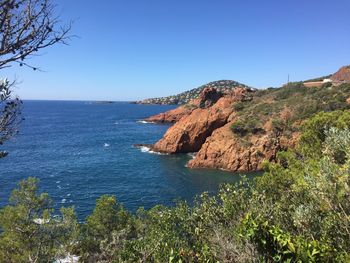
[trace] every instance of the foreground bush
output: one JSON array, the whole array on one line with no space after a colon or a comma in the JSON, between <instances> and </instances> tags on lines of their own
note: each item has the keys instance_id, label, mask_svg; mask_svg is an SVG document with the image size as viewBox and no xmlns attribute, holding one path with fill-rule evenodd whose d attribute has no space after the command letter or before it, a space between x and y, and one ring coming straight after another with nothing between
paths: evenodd
<instances>
[{"instance_id":1,"label":"foreground bush","mask_svg":"<svg viewBox=\"0 0 350 263\"><path fill-rule=\"evenodd\" d=\"M173 207L156 206L148 211L141 209L135 214L130 214L119 204L113 196L103 196L97 200L96 207L93 212L80 227L79 236L76 228L77 224L72 209L62 210L63 216L53 220L47 196L36 194L35 179L24 180L18 189L13 192L12 203L1 210L0 217L0 256L1 262L49 262L66 252L73 252L80 256L81 262L350 262L350 181L349 177L350 165L350 132L348 128L349 113L345 111L318 114L304 124L302 138L298 150L280 153L278 157L278 163L266 163L266 172L252 182L244 178L236 185L224 184L217 195L211 196L205 193L198 197L192 207L185 202L179 202ZM42 224L34 223L39 218L44 220Z\"/></svg>"},{"instance_id":2,"label":"foreground bush","mask_svg":"<svg viewBox=\"0 0 350 263\"><path fill-rule=\"evenodd\" d=\"M33 178L29 178L28 180L22 181L19 185L18 189L14 190L11 196L9 205L1 209L0 214L0 228L1 232L0 239L0 262L50 262L53 258L62 256L68 254L71 250L78 237L78 225L73 208L61 208L61 215L53 217L52 213L53 211L50 200L47 194L37 194L37 180Z\"/></svg>"}]
</instances>

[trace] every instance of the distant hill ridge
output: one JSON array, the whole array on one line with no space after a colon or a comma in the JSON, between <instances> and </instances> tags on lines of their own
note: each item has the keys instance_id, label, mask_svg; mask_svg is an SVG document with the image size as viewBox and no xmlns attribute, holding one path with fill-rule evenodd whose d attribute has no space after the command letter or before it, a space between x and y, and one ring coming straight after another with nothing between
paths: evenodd
<instances>
[{"instance_id":1,"label":"distant hill ridge","mask_svg":"<svg viewBox=\"0 0 350 263\"><path fill-rule=\"evenodd\" d=\"M180 105L188 103L190 100L198 98L201 92L206 88L215 88L218 92L226 93L238 87L251 88L244 84L231 80L220 80L218 81L214 81L206 84L194 89L187 91L181 93L176 95L164 97L155 98L151 98L136 102L138 104L152 104L173 105Z\"/></svg>"}]
</instances>

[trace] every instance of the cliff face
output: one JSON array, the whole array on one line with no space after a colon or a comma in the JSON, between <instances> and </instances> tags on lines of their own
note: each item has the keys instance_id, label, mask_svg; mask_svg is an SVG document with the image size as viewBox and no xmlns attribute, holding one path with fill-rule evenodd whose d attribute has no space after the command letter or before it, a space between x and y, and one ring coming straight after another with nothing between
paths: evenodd
<instances>
[{"instance_id":1,"label":"cliff face","mask_svg":"<svg viewBox=\"0 0 350 263\"><path fill-rule=\"evenodd\" d=\"M235 121L231 121L219 129L215 130L211 136L206 141L196 155L195 158L188 163L188 167L193 168L210 168L221 169L229 171L254 171L261 170L262 161L265 160L274 161L278 151L287 149L294 146L298 137L296 133L290 138L283 136L279 136L272 131L251 136L247 139L243 140L233 134L230 127Z\"/></svg>"},{"instance_id":2,"label":"cliff face","mask_svg":"<svg viewBox=\"0 0 350 263\"><path fill-rule=\"evenodd\" d=\"M162 139L155 144L153 148L156 151L170 153L180 153L195 152L199 151L202 145L205 141L212 133L215 130L226 124L234 110L232 104L235 102L246 100L251 90L243 88L238 88L231 93L220 98L219 97L220 95L213 90L204 90L198 102L200 107L194 110L188 115L183 117L171 127L168 130Z\"/></svg>"},{"instance_id":3,"label":"cliff face","mask_svg":"<svg viewBox=\"0 0 350 263\"><path fill-rule=\"evenodd\" d=\"M149 117L144 120L148 122L165 123L174 123L180 120L182 117L190 115L193 111L199 108L204 109L202 108L207 108L211 106L217 102L223 95L222 93L213 88L205 88L201 93L197 99L192 99L188 104L180 106L175 109Z\"/></svg>"},{"instance_id":4,"label":"cliff face","mask_svg":"<svg viewBox=\"0 0 350 263\"><path fill-rule=\"evenodd\" d=\"M234 172L239 171L253 171L260 170L264 160L274 161L278 152L295 147L299 137L299 129L304 120L320 111L326 111L350 109L348 101L350 97L350 84L344 84L328 87L322 87L313 89L307 88L301 83L292 83L281 88L262 90L253 90L245 87L237 88L230 92L225 94L209 88L204 90L199 97L188 104L176 109L148 119L161 122L167 121L174 122L162 138L152 146L152 150L169 154L196 152L195 158L188 162L188 168L209 168L222 169Z\"/></svg>"},{"instance_id":5,"label":"cliff face","mask_svg":"<svg viewBox=\"0 0 350 263\"><path fill-rule=\"evenodd\" d=\"M148 122L163 123L174 123L178 121L183 117L189 115L193 110L197 108L198 107L193 107L186 105L184 105L172 110L168 111L167 112L158 114L145 119L144 120Z\"/></svg>"},{"instance_id":6,"label":"cliff face","mask_svg":"<svg viewBox=\"0 0 350 263\"><path fill-rule=\"evenodd\" d=\"M332 80L338 82L336 81L343 82L350 82L350 66L345 66L341 68L336 72L331 77Z\"/></svg>"}]
</instances>

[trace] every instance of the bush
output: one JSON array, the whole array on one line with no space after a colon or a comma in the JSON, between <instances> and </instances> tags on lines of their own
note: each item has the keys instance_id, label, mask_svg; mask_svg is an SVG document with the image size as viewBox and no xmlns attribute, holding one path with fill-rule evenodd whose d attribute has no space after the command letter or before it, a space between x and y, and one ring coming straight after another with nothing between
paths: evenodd
<instances>
[{"instance_id":1,"label":"bush","mask_svg":"<svg viewBox=\"0 0 350 263\"><path fill-rule=\"evenodd\" d=\"M19 187L12 192L10 200L10 204L1 209L0 214L0 262L50 262L54 259L67 254L73 250L74 244L78 236L78 225L73 208L61 208L61 215L53 217L53 213L52 202L48 195L44 193L39 194L37 186L38 180L33 178L29 178L20 182Z\"/></svg>"},{"instance_id":2,"label":"bush","mask_svg":"<svg viewBox=\"0 0 350 263\"><path fill-rule=\"evenodd\" d=\"M243 110L245 106L245 103L243 102L239 102L235 103L233 107L235 111L237 111L238 112Z\"/></svg>"},{"instance_id":3,"label":"bush","mask_svg":"<svg viewBox=\"0 0 350 263\"><path fill-rule=\"evenodd\" d=\"M300 138L300 142L299 149L301 153L307 156L318 158L322 155L322 145L325 140L326 136L326 131L330 129L330 127L335 127L341 129L345 129L350 128L350 112L346 111L336 111L332 112L321 112L305 122L302 127L302 134Z\"/></svg>"},{"instance_id":4,"label":"bush","mask_svg":"<svg viewBox=\"0 0 350 263\"><path fill-rule=\"evenodd\" d=\"M62 216L54 220L50 212L50 201L47 195L37 193L36 180L32 179L22 182L19 188L13 192L10 205L0 210L0 262L27 262L33 259L39 262L51 262L64 252L71 251L72 245L82 262L349 262L350 258L350 176L350 113L345 110L331 113L321 113L308 120L303 127L300 146L309 149L305 153L292 151L279 152L277 163L265 163L265 174L251 181L244 177L237 184L226 184L221 187L218 194L213 196L205 193L198 197L191 207L185 202L178 202L174 207L156 206L149 210L140 209L136 214L130 214L119 204L114 196L103 196L97 200L95 209L81 226L80 236L77 235L77 224L72 209L62 210ZM35 219L44 219L43 224L35 223Z\"/></svg>"},{"instance_id":5,"label":"bush","mask_svg":"<svg viewBox=\"0 0 350 263\"><path fill-rule=\"evenodd\" d=\"M232 132L239 135L240 136L244 136L248 134L255 134L264 131L260 124L257 120L251 119L247 121L238 120L232 124L230 128L231 128Z\"/></svg>"},{"instance_id":6,"label":"bush","mask_svg":"<svg viewBox=\"0 0 350 263\"><path fill-rule=\"evenodd\" d=\"M283 87L277 90L275 97L276 100L280 100L287 99L293 96L298 93L304 94L307 92L307 88L304 86L302 82L297 82L293 83L289 83L288 86Z\"/></svg>"}]
</instances>

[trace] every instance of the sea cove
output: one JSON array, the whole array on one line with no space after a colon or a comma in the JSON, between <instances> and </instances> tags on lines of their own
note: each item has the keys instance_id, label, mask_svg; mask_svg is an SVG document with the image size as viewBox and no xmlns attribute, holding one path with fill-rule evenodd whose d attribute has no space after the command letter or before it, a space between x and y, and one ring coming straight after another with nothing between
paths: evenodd
<instances>
[{"instance_id":1,"label":"sea cove","mask_svg":"<svg viewBox=\"0 0 350 263\"><path fill-rule=\"evenodd\" d=\"M215 193L222 182L236 182L240 177L228 172L209 170L192 170L185 167L187 161L192 158L189 154L171 155L161 155L149 153L132 146L138 143L154 143L163 136L169 125L148 124L139 121L144 118L174 108L174 106L144 105L138 105L121 102L106 104L72 101L24 101L23 116L26 120L21 123L21 132L8 143L6 148L10 153L6 158L0 159L2 169L0 179L0 205L4 206L8 201L9 194L19 181L30 176L39 178L41 191L49 193L57 207L74 205L78 215L82 219L93 210L96 199L104 194L111 194L116 195L119 201L130 211L134 211L141 206L148 208L158 204L171 205L177 198L192 202L194 196L205 191Z\"/></svg>"}]
</instances>

